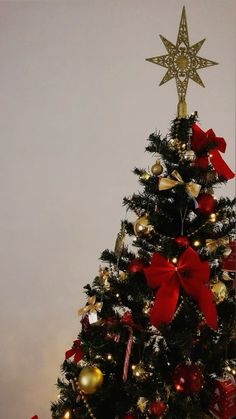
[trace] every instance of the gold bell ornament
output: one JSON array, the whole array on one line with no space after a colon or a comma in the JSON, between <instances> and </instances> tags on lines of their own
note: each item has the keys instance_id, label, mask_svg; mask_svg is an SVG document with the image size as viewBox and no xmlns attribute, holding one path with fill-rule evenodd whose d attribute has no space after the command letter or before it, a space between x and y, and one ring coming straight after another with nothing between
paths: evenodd
<instances>
[{"instance_id":1,"label":"gold bell ornament","mask_svg":"<svg viewBox=\"0 0 236 419\"><path fill-rule=\"evenodd\" d=\"M86 394L93 394L102 386L103 382L103 375L102 371L98 368L94 366L87 366L82 369L79 375L77 383L79 388Z\"/></svg>"},{"instance_id":2,"label":"gold bell ornament","mask_svg":"<svg viewBox=\"0 0 236 419\"><path fill-rule=\"evenodd\" d=\"M153 175L157 176L161 174L163 171L163 167L160 163L160 161L158 158L152 167L151 166L151 171Z\"/></svg>"},{"instance_id":3,"label":"gold bell ornament","mask_svg":"<svg viewBox=\"0 0 236 419\"><path fill-rule=\"evenodd\" d=\"M189 161L194 161L196 158L195 152L192 150L185 150L187 151L183 151L182 154L183 159Z\"/></svg>"}]
</instances>

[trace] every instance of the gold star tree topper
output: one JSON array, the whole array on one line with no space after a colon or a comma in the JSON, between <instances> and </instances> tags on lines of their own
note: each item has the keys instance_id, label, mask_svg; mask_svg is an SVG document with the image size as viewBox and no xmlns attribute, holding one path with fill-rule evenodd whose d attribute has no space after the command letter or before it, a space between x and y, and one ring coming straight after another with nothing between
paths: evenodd
<instances>
[{"instance_id":1,"label":"gold star tree topper","mask_svg":"<svg viewBox=\"0 0 236 419\"><path fill-rule=\"evenodd\" d=\"M177 90L179 101L177 109L177 114L178 118L187 118L187 105L185 100L189 79L190 79L202 86L205 87L197 71L200 69L218 64L216 62L200 57L197 55L205 40L204 39L191 46L189 40L186 16L185 7L183 7L179 28L176 45L173 44L160 34L160 37L168 53L169 54L146 59L146 60L164 67L168 69L160 83L160 86L175 77Z\"/></svg>"}]
</instances>

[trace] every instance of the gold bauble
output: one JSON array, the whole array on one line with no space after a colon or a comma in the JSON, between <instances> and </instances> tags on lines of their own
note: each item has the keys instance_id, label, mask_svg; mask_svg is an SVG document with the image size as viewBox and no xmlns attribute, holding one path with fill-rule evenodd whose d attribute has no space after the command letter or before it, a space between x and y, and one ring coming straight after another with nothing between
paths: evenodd
<instances>
[{"instance_id":1,"label":"gold bauble","mask_svg":"<svg viewBox=\"0 0 236 419\"><path fill-rule=\"evenodd\" d=\"M228 291L227 293L227 288L223 282L219 281L217 281L211 285L211 290L214 296L216 304L218 304L225 300L227 297Z\"/></svg>"},{"instance_id":2,"label":"gold bauble","mask_svg":"<svg viewBox=\"0 0 236 419\"><path fill-rule=\"evenodd\" d=\"M135 235L137 236L144 235L148 235L150 232L152 228L152 227L149 223L147 216L141 216L143 217L139 217L134 223L134 227L133 225Z\"/></svg>"},{"instance_id":3,"label":"gold bauble","mask_svg":"<svg viewBox=\"0 0 236 419\"><path fill-rule=\"evenodd\" d=\"M103 383L103 375L100 369L94 366L93 367L87 366L82 369L79 375L78 380L78 385L81 390L86 394L92 394L96 392L101 386Z\"/></svg>"},{"instance_id":4,"label":"gold bauble","mask_svg":"<svg viewBox=\"0 0 236 419\"><path fill-rule=\"evenodd\" d=\"M156 160L156 162L151 168L151 170L152 174L157 176L161 174L163 172L163 168L161 164L160 165L160 160Z\"/></svg>"},{"instance_id":5,"label":"gold bauble","mask_svg":"<svg viewBox=\"0 0 236 419\"><path fill-rule=\"evenodd\" d=\"M195 152L192 150L187 150L183 152L182 155L185 160L190 161L194 161L196 158Z\"/></svg>"}]
</instances>

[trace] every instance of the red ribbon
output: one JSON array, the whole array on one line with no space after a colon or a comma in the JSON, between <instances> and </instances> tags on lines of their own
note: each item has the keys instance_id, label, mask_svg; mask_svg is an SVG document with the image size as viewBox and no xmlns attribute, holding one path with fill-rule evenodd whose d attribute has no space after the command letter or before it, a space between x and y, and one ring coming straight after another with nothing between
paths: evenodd
<instances>
[{"instance_id":1,"label":"red ribbon","mask_svg":"<svg viewBox=\"0 0 236 419\"><path fill-rule=\"evenodd\" d=\"M210 289L205 285L208 281L210 272L210 268L207 261L202 261L197 253L189 246L181 255L177 265L175 265L159 254L154 252L150 266L144 269L145 276L149 287L154 289L158 287L153 307L150 314L150 320L151 324L158 328L162 324L168 324L171 322L175 312L178 300L180 285L184 288L185 292L191 296L196 302L200 310L204 316L209 327L216 329L217 325L216 307L213 299L213 295Z\"/></svg>"},{"instance_id":2,"label":"red ribbon","mask_svg":"<svg viewBox=\"0 0 236 419\"><path fill-rule=\"evenodd\" d=\"M35 415L30 419L38 419L38 417L39 416Z\"/></svg>"},{"instance_id":3,"label":"red ribbon","mask_svg":"<svg viewBox=\"0 0 236 419\"><path fill-rule=\"evenodd\" d=\"M73 361L73 362L76 366L78 362L82 359L83 355L83 353L80 347L80 340L76 340L73 342L73 346L70 350L66 351L65 355L65 359L67 359L73 356L74 356Z\"/></svg>"},{"instance_id":4,"label":"red ribbon","mask_svg":"<svg viewBox=\"0 0 236 419\"><path fill-rule=\"evenodd\" d=\"M204 168L208 168L208 157L210 161L218 175L228 180L233 178L235 175L228 166L223 159L220 154L220 152L224 153L226 149L226 143L223 137L217 137L212 129L210 129L206 132L202 131L200 127L196 124L193 124L192 129L192 133L191 148L195 151L200 151L209 143L215 143L214 147L208 151L208 155L199 157L196 158L195 163L198 167Z\"/></svg>"}]
</instances>

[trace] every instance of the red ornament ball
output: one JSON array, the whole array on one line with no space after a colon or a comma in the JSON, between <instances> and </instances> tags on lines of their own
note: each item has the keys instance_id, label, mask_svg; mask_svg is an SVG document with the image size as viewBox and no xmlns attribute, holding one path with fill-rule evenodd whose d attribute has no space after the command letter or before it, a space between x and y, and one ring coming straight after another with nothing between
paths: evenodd
<instances>
[{"instance_id":1,"label":"red ornament ball","mask_svg":"<svg viewBox=\"0 0 236 419\"><path fill-rule=\"evenodd\" d=\"M183 236L179 236L175 238L175 242L181 247L188 247L189 245L189 239L188 241L187 237Z\"/></svg>"},{"instance_id":2,"label":"red ornament ball","mask_svg":"<svg viewBox=\"0 0 236 419\"><path fill-rule=\"evenodd\" d=\"M166 406L164 402L160 400L158 401L154 401L150 404L149 409L151 414L153 418L160 418L164 413L166 409Z\"/></svg>"},{"instance_id":3,"label":"red ornament ball","mask_svg":"<svg viewBox=\"0 0 236 419\"><path fill-rule=\"evenodd\" d=\"M193 393L199 393L203 387L204 379L203 375L200 368L195 364L188 364L182 363L176 366L173 377L173 381L174 387L177 392L181 392L185 395L189 395Z\"/></svg>"},{"instance_id":4,"label":"red ornament ball","mask_svg":"<svg viewBox=\"0 0 236 419\"><path fill-rule=\"evenodd\" d=\"M135 419L135 416L131 415L133 414L127 413L123 415L122 418L123 419Z\"/></svg>"},{"instance_id":5,"label":"red ornament ball","mask_svg":"<svg viewBox=\"0 0 236 419\"><path fill-rule=\"evenodd\" d=\"M207 193L203 193L199 195L197 199L198 205L197 211L201 213L201 214L208 215L213 212L216 204L216 202L212 195Z\"/></svg>"},{"instance_id":6,"label":"red ornament ball","mask_svg":"<svg viewBox=\"0 0 236 419\"><path fill-rule=\"evenodd\" d=\"M139 272L145 268L145 266L142 260L143 259L137 258L133 259L129 264L128 267L128 271L132 273L134 273Z\"/></svg>"}]
</instances>

